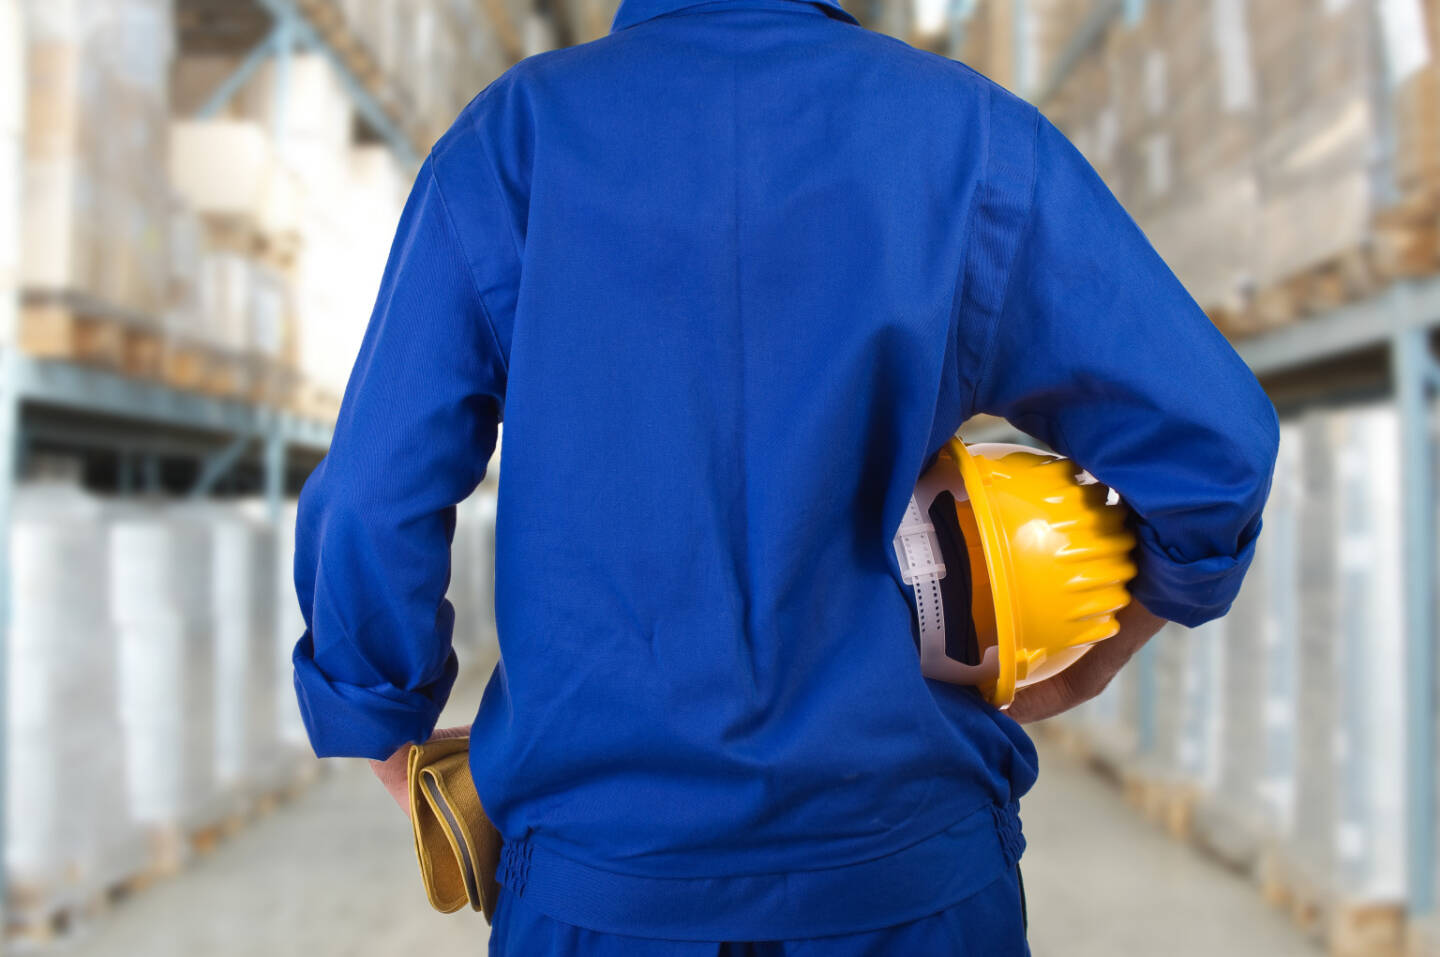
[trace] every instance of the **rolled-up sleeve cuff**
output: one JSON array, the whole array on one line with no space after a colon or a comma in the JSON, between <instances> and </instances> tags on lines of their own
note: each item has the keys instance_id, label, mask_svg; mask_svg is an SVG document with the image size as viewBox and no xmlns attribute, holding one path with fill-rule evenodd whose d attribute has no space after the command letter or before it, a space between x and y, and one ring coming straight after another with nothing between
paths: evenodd
<instances>
[{"instance_id":1,"label":"rolled-up sleeve cuff","mask_svg":"<svg viewBox=\"0 0 1440 957\"><path fill-rule=\"evenodd\" d=\"M1236 597L1252 559L1259 530L1258 521L1254 533L1234 556L1211 556L1191 561L1178 560L1141 534L1135 556L1138 570L1130 588L1131 595L1155 615L1191 628L1226 615Z\"/></svg>"},{"instance_id":2,"label":"rolled-up sleeve cuff","mask_svg":"<svg viewBox=\"0 0 1440 957\"><path fill-rule=\"evenodd\" d=\"M423 742L430 737L457 675L459 665L452 650L441 676L422 692L405 690L388 684L362 687L329 679L311 659L311 643L308 635L297 644L292 655L295 688L301 716L316 757L363 757L383 761L408 742Z\"/></svg>"}]
</instances>

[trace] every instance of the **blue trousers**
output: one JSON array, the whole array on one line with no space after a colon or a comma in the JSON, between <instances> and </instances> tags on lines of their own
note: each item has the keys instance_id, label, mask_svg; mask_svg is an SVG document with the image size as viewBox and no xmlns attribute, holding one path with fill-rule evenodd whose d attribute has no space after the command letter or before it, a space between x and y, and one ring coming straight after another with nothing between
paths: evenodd
<instances>
[{"instance_id":1,"label":"blue trousers","mask_svg":"<svg viewBox=\"0 0 1440 957\"><path fill-rule=\"evenodd\" d=\"M602 933L562 923L528 907L524 900L501 890L492 926L489 949L490 957L895 957L899 955L941 957L1029 957L1023 884L1017 868L946 910L912 922L861 933L815 938L759 942L729 941L702 942L653 939Z\"/></svg>"}]
</instances>

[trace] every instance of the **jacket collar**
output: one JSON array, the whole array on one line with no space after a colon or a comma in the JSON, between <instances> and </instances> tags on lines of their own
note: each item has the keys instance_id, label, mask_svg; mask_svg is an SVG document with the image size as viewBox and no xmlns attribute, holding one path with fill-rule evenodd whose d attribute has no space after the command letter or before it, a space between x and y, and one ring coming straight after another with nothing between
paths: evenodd
<instances>
[{"instance_id":1,"label":"jacket collar","mask_svg":"<svg viewBox=\"0 0 1440 957\"><path fill-rule=\"evenodd\" d=\"M643 21L703 4L717 7L727 0L622 0L613 20L610 33L616 32ZM842 8L837 0L783 0L789 2L816 6L828 16L858 25L858 19ZM734 0L738 6L745 6L745 0Z\"/></svg>"}]
</instances>

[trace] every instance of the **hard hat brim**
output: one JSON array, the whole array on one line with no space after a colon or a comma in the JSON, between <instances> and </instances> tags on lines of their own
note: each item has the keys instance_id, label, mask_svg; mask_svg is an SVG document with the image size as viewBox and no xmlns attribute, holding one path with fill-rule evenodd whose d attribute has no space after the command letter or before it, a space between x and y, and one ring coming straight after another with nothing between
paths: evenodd
<instances>
[{"instance_id":1,"label":"hard hat brim","mask_svg":"<svg viewBox=\"0 0 1440 957\"><path fill-rule=\"evenodd\" d=\"M1016 689L1016 663L1017 633L1014 613L1012 576L1008 540L1002 529L988 488L975 457L959 438L952 438L947 445L959 468L967 497L980 535L995 618L998 673L990 703L999 708L1006 708L1013 702Z\"/></svg>"}]
</instances>

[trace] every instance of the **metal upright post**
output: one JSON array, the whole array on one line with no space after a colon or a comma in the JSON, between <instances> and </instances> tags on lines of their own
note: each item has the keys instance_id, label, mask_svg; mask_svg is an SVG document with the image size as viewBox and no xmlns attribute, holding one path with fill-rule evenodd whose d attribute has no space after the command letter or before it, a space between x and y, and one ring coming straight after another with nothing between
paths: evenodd
<instances>
[{"instance_id":1,"label":"metal upright post","mask_svg":"<svg viewBox=\"0 0 1440 957\"><path fill-rule=\"evenodd\" d=\"M1391 368L1401 432L1401 468L1403 516L1404 592L1406 711L1406 842L1408 847L1407 880L1410 914L1417 917L1431 913L1435 905L1436 805L1436 675L1434 588L1436 581L1434 447L1430 402L1440 372L1430 348L1428 330L1413 321L1411 297L1402 294L1395 302L1395 327L1390 344Z\"/></svg>"},{"instance_id":2,"label":"metal upright post","mask_svg":"<svg viewBox=\"0 0 1440 957\"><path fill-rule=\"evenodd\" d=\"M286 455L286 445L284 437L277 426L267 434L265 445L265 487L267 507L271 522L278 528L281 518L285 487Z\"/></svg>"},{"instance_id":3,"label":"metal upright post","mask_svg":"<svg viewBox=\"0 0 1440 957\"><path fill-rule=\"evenodd\" d=\"M12 499L17 478L20 398L15 373L15 347L18 339L19 219L0 219L0 293L0 537L0 637L0 744L0 928L8 923L8 889L6 877L8 762L9 751L8 692L10 658L11 590L10 528ZM21 194L21 142L27 74L25 12L21 0L0 0L0 69L10 74L0 86L10 94L0 98L0 188L4 193L0 209L19 210Z\"/></svg>"},{"instance_id":4,"label":"metal upright post","mask_svg":"<svg viewBox=\"0 0 1440 957\"><path fill-rule=\"evenodd\" d=\"M1137 749L1142 758L1153 755L1157 742L1157 726L1158 642L1167 639L1166 635L1160 635L1143 646L1137 654L1134 666L1138 668L1138 692ZM1169 639L1174 640L1173 634Z\"/></svg>"},{"instance_id":5,"label":"metal upright post","mask_svg":"<svg viewBox=\"0 0 1440 957\"><path fill-rule=\"evenodd\" d=\"M1012 53L1014 62L1013 89L1020 96L1027 97L1034 93L1035 84L1030 76L1030 47L1027 36L1029 23L1028 0L1012 0Z\"/></svg>"},{"instance_id":6,"label":"metal upright post","mask_svg":"<svg viewBox=\"0 0 1440 957\"><path fill-rule=\"evenodd\" d=\"M281 18L276 21L272 36L271 46L275 60L275 81L272 85L271 119L272 137L277 154L283 162L285 154L286 121L290 91L290 78L293 55L297 37L292 20L288 18Z\"/></svg>"}]
</instances>

